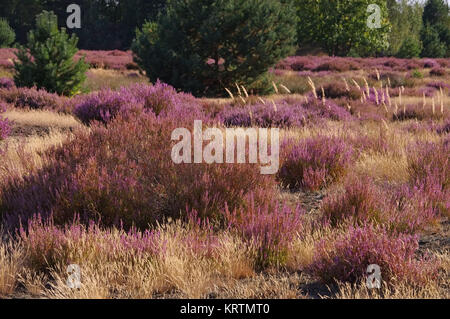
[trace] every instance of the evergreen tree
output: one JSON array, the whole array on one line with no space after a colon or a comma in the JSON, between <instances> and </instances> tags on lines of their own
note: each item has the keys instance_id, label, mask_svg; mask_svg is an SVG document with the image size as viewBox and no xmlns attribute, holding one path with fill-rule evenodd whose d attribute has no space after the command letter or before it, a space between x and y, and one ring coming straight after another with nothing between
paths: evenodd
<instances>
[{"instance_id":1,"label":"evergreen tree","mask_svg":"<svg viewBox=\"0 0 450 319\"><path fill-rule=\"evenodd\" d=\"M0 18L0 48L8 47L14 42L15 38L15 33L13 29L9 25L7 20L3 18Z\"/></svg>"},{"instance_id":2,"label":"evergreen tree","mask_svg":"<svg viewBox=\"0 0 450 319\"><path fill-rule=\"evenodd\" d=\"M423 14L423 20L424 28L421 33L421 39L423 43L423 49L422 56L427 57L441 57L450 56L450 26L449 7L444 0L428 0L425 6Z\"/></svg>"},{"instance_id":3,"label":"evergreen tree","mask_svg":"<svg viewBox=\"0 0 450 319\"><path fill-rule=\"evenodd\" d=\"M236 82L245 86L249 89L264 85L264 78L269 68L281 59L291 53L296 39L296 14L290 1L255 0L168 0L166 14L158 16L157 23L148 23L138 32L132 48L136 56L136 62L144 69L151 80L161 79L177 88L191 92L196 95L223 95L226 87L234 87Z\"/></svg>"},{"instance_id":4,"label":"evergreen tree","mask_svg":"<svg viewBox=\"0 0 450 319\"><path fill-rule=\"evenodd\" d=\"M385 52L389 55L399 56L405 56L405 55L407 47L414 48L411 46L414 42L414 46L421 48L420 33L422 26L423 5L417 0L412 1L410 0L388 0L387 2L389 15L389 19L392 25L392 29L389 35L389 49ZM399 51L402 47L402 51L400 54ZM408 52L407 56L412 56Z\"/></svg>"},{"instance_id":5,"label":"evergreen tree","mask_svg":"<svg viewBox=\"0 0 450 319\"><path fill-rule=\"evenodd\" d=\"M18 59L15 63L16 72L14 79L17 86L44 88L48 91L66 95L72 95L77 93L81 90L81 85L86 78L85 73L88 67L83 58L78 61L74 61L74 55L78 51L77 46L78 38L73 34L70 38L63 27L60 31L58 28L56 15L52 12L44 11L36 17L36 29L29 32L27 46L20 46L17 55Z\"/></svg>"},{"instance_id":6,"label":"evergreen tree","mask_svg":"<svg viewBox=\"0 0 450 319\"><path fill-rule=\"evenodd\" d=\"M420 40L412 36L408 36L403 42L401 46L396 55L396 57L401 58L415 58L419 57L422 50L422 44Z\"/></svg>"},{"instance_id":7,"label":"evergreen tree","mask_svg":"<svg viewBox=\"0 0 450 319\"><path fill-rule=\"evenodd\" d=\"M437 58L445 56L446 52L446 44L440 41L439 33L430 24L426 24L421 32L421 37L423 45L423 49L421 55L423 57L433 57Z\"/></svg>"},{"instance_id":8,"label":"evergreen tree","mask_svg":"<svg viewBox=\"0 0 450 319\"><path fill-rule=\"evenodd\" d=\"M350 54L354 56L362 56L375 55L382 52L388 48L388 35L391 27L388 19L386 1L387 0L296 0L298 19L298 36L300 46L304 44L314 43L326 51L331 55L345 56ZM371 14L366 11L370 5L377 5L380 9L380 23L379 28L370 28L367 24Z\"/></svg>"}]
</instances>

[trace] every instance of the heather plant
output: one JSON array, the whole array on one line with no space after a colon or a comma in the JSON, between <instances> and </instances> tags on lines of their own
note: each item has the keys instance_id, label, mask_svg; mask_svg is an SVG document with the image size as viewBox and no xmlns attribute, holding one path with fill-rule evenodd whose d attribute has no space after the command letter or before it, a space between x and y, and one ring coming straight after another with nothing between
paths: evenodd
<instances>
[{"instance_id":1,"label":"heather plant","mask_svg":"<svg viewBox=\"0 0 450 319\"><path fill-rule=\"evenodd\" d=\"M78 39L74 33L69 37L64 28L60 30L58 29L57 16L52 12L44 11L36 17L36 29L29 32L26 47L20 46L17 55L18 61L14 62L16 73L14 76L14 81L18 87L32 87L36 86L39 90L43 88L50 92L71 96L80 92L81 86L85 78L85 73L88 67L83 58L76 62L72 59L78 50L77 45Z\"/></svg>"},{"instance_id":2,"label":"heather plant","mask_svg":"<svg viewBox=\"0 0 450 319\"><path fill-rule=\"evenodd\" d=\"M340 59L334 59L327 62L320 64L311 71L317 72L326 71L339 72L343 72L352 70L356 70L358 67L354 64L348 61Z\"/></svg>"},{"instance_id":3,"label":"heather plant","mask_svg":"<svg viewBox=\"0 0 450 319\"><path fill-rule=\"evenodd\" d=\"M414 192L427 199L426 204L431 207L437 216L448 216L450 205L449 196L450 192L449 181L449 171L450 165L448 155L450 152L450 144L444 142L439 144L428 142L418 142L409 146L407 151L409 162L408 168L410 176L410 184Z\"/></svg>"},{"instance_id":4,"label":"heather plant","mask_svg":"<svg viewBox=\"0 0 450 319\"><path fill-rule=\"evenodd\" d=\"M346 121L352 119L351 113L345 108L338 105L333 101L328 99L323 99L315 98L313 94L307 94L307 101L301 105L307 111L312 113L311 117L316 118L327 119L339 121Z\"/></svg>"},{"instance_id":5,"label":"heather plant","mask_svg":"<svg viewBox=\"0 0 450 319\"><path fill-rule=\"evenodd\" d=\"M2 113L6 111L6 106L4 103L0 102L0 141L1 141L7 138L10 132L10 123L8 120L8 119L2 117L1 113Z\"/></svg>"},{"instance_id":6,"label":"heather plant","mask_svg":"<svg viewBox=\"0 0 450 319\"><path fill-rule=\"evenodd\" d=\"M151 81L159 79L183 91L190 92L197 96L202 95L211 96L227 94L224 89L234 87L236 82L248 88L260 92L268 91L271 87L267 77L267 70L292 51L295 38L296 15L290 2L271 1L213 0L191 0L183 2L169 0L165 11L155 22L146 23L136 34L132 49L136 56L136 61L146 72ZM196 26L191 28L185 26Z\"/></svg>"},{"instance_id":7,"label":"heather plant","mask_svg":"<svg viewBox=\"0 0 450 319\"><path fill-rule=\"evenodd\" d=\"M74 113L83 123L88 124L94 121L98 121L106 124L116 117L119 114L126 115L129 113L139 113L143 108L142 104L137 101L136 97L130 94L121 94L121 92L114 91L107 89L92 93L84 98L74 109Z\"/></svg>"},{"instance_id":8,"label":"heather plant","mask_svg":"<svg viewBox=\"0 0 450 319\"><path fill-rule=\"evenodd\" d=\"M143 111L151 113L157 116L172 117L180 116L182 118L194 118L201 119L204 117L198 105L193 96L183 93L177 93L174 88L158 81L153 85L138 84L127 87L123 87L116 91L107 89L92 93L85 97L80 98L80 103L75 106L74 113L82 122L88 124L94 121L99 121L106 124L120 114L124 116L134 114L138 114Z\"/></svg>"},{"instance_id":9,"label":"heather plant","mask_svg":"<svg viewBox=\"0 0 450 319\"><path fill-rule=\"evenodd\" d=\"M430 75L432 76L441 77L446 76L446 69L444 68L432 68L434 69L430 70Z\"/></svg>"},{"instance_id":10,"label":"heather plant","mask_svg":"<svg viewBox=\"0 0 450 319\"><path fill-rule=\"evenodd\" d=\"M384 195L373 183L368 177L364 178L354 176L345 180L344 190L332 193L325 198L322 204L322 211L324 220L334 226L345 222L349 222L356 225L361 223L370 222L380 223L383 212L386 208Z\"/></svg>"},{"instance_id":11,"label":"heather plant","mask_svg":"<svg viewBox=\"0 0 450 319\"><path fill-rule=\"evenodd\" d=\"M93 125L90 132L79 131L74 140L67 142L60 147L50 149L45 155L47 159L43 168L21 180L10 180L2 191L0 209L3 213L3 223L14 228L22 219L23 223L33 215L39 213L46 219L52 213L56 224L63 224L79 213L81 221L95 220L103 225L122 225L127 229L132 226L144 228L151 224L169 217L177 218L186 214L186 208L195 209L201 218L208 217L212 220L220 219L220 212L227 202L231 210L246 205L246 194L251 191L255 193L255 201L262 203L268 202L275 190L275 179L271 176L261 175L258 166L250 164L175 164L171 159L171 133L174 128L187 126L184 118L164 118L158 119L152 114L143 114L132 119L119 116L106 127L102 125Z\"/></svg>"},{"instance_id":12,"label":"heather plant","mask_svg":"<svg viewBox=\"0 0 450 319\"><path fill-rule=\"evenodd\" d=\"M266 268L272 266L279 267L284 265L286 261L289 247L295 237L302 233L304 220L303 221L304 211L298 206L294 209L287 206L282 206L278 203L273 204L271 208L267 206L257 206L251 194L248 207L237 209L231 211L226 207L224 215L230 229L235 231L247 241L256 251L256 266L260 268Z\"/></svg>"},{"instance_id":13,"label":"heather plant","mask_svg":"<svg viewBox=\"0 0 450 319\"><path fill-rule=\"evenodd\" d=\"M4 88L5 89L9 89L15 86L14 81L12 79L3 77L1 78L0 79L0 89Z\"/></svg>"},{"instance_id":14,"label":"heather plant","mask_svg":"<svg viewBox=\"0 0 450 319\"><path fill-rule=\"evenodd\" d=\"M305 126L305 120L311 116L306 112L299 102L291 104L286 101L282 101L272 102L266 101L264 105L262 103L251 105L247 107L225 107L217 116L224 125L230 127L236 126L245 127L250 127L254 126L261 127L279 127L284 128Z\"/></svg>"},{"instance_id":15,"label":"heather plant","mask_svg":"<svg viewBox=\"0 0 450 319\"><path fill-rule=\"evenodd\" d=\"M19 88L13 87L7 90L0 90L0 99L11 104L15 107L25 109L38 109L51 110L60 112L71 113L73 108L73 104L77 98L71 99L52 93L47 92L46 90L33 88Z\"/></svg>"},{"instance_id":16,"label":"heather plant","mask_svg":"<svg viewBox=\"0 0 450 319\"><path fill-rule=\"evenodd\" d=\"M356 100L361 98L362 94L360 90L359 90L355 87L347 87L342 83L332 83L334 84L329 84L323 87L323 91L322 92L322 88L317 88L316 93L320 99L324 93L325 98L329 98L334 99L345 97L351 100Z\"/></svg>"},{"instance_id":17,"label":"heather plant","mask_svg":"<svg viewBox=\"0 0 450 319\"><path fill-rule=\"evenodd\" d=\"M99 68L117 70L137 69L138 67L133 61L132 51L110 50L112 51L94 50L79 50L75 55L75 59L78 60L84 58L86 63L88 63L91 68Z\"/></svg>"},{"instance_id":18,"label":"heather plant","mask_svg":"<svg viewBox=\"0 0 450 319\"><path fill-rule=\"evenodd\" d=\"M326 283L334 283L338 281L356 283L365 280L367 267L372 264L380 265L382 276L382 282L389 283L410 281L419 286L425 284L436 277L439 265L435 259L423 257L417 259L416 254L418 247L418 236L402 234L391 234L382 228L371 225L364 225L355 227L351 227L343 233L334 238L323 238L316 246L313 262L308 271Z\"/></svg>"},{"instance_id":19,"label":"heather plant","mask_svg":"<svg viewBox=\"0 0 450 319\"><path fill-rule=\"evenodd\" d=\"M283 184L291 188L302 188L308 190L317 190L326 186L344 176L348 167L352 161L354 152L352 146L347 143L343 140L337 137L318 136L309 138L297 142L290 140L284 141L282 148L287 155L282 164L280 171L278 175Z\"/></svg>"}]
</instances>

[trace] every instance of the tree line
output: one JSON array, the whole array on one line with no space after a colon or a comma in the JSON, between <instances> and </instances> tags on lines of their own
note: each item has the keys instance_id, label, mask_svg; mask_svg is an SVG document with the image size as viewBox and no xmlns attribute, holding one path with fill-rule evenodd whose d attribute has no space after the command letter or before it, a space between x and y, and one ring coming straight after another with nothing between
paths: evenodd
<instances>
[{"instance_id":1,"label":"tree line","mask_svg":"<svg viewBox=\"0 0 450 319\"><path fill-rule=\"evenodd\" d=\"M300 48L311 47L320 48L331 55L352 56L368 56L385 55L409 58L421 56L434 57L450 57L450 25L448 0L427 0L425 4L417 0L272 0L277 2L293 4L297 17L297 41ZM11 44L14 40L21 44L26 43L28 31L34 26L35 16L44 10L54 12L59 18L59 27L65 27L68 6L74 3L80 6L82 13L82 28L67 30L79 37L79 48L105 50L119 49L123 50L130 49L137 28L141 28L148 21L157 21L159 15L164 13L168 3L181 0L6 0L2 0L0 6L0 45ZM367 7L374 4L380 7L380 27L375 29L364 27L368 16ZM7 31L8 25L14 32L14 39L11 40L13 33ZM221 0L214 1L220 4Z\"/></svg>"},{"instance_id":2,"label":"tree line","mask_svg":"<svg viewBox=\"0 0 450 319\"><path fill-rule=\"evenodd\" d=\"M115 34L105 25L109 37L116 38L118 49L125 38L132 43L124 48L131 48L135 60L151 81L159 79L177 88L198 96L215 96L223 94L225 88L243 85L255 92L264 93L271 89L272 82L268 69L276 64L280 59L295 53L296 48L309 45L319 47L331 55L348 56L364 56L393 55L406 58L422 56L429 57L440 57L449 56L450 40L448 6L443 0L428 0L424 7L407 1L363 0L167 0L152 19L146 19L144 12L138 12L144 22L133 30L120 30L120 24L113 26L119 30ZM68 95L78 94L87 68L83 60L76 62L72 60L79 47L87 48L81 44L85 32L84 28L78 29L81 35L67 33L58 16L64 6L60 0L56 12L43 10L35 19L35 29L28 30L25 45L15 43L19 49L17 54L15 82L19 86L44 88L52 92ZM0 19L0 43L7 46L16 40L15 32L6 19ZM123 12L112 10L120 5L119 0L111 1L96 1L115 13ZM124 21L122 14L117 14L116 19ZM93 15L88 10L84 15ZM94 39L100 35L92 33ZM156 5L155 1L146 5ZM140 0L129 0L136 3ZM20 43L20 33L17 37Z\"/></svg>"}]
</instances>

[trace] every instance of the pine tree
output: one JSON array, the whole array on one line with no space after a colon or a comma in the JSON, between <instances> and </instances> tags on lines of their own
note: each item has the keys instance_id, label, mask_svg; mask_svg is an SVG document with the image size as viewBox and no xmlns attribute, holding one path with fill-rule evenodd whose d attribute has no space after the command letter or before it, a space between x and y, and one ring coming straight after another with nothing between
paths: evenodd
<instances>
[{"instance_id":1,"label":"pine tree","mask_svg":"<svg viewBox=\"0 0 450 319\"><path fill-rule=\"evenodd\" d=\"M422 57L441 57L450 56L450 26L449 7L444 0L428 0L424 8L423 17L423 21L424 27L421 33L421 39L423 43L423 48Z\"/></svg>"},{"instance_id":2,"label":"pine tree","mask_svg":"<svg viewBox=\"0 0 450 319\"><path fill-rule=\"evenodd\" d=\"M296 39L296 13L290 1L258 0L172 0L167 3L166 12L157 19L156 23L149 23L144 26L142 31L138 31L132 49L136 55L136 62L144 69L151 80L161 79L177 88L199 95L223 95L226 87L235 87L236 82L250 89L263 89L268 87L266 75L269 68L291 52Z\"/></svg>"},{"instance_id":3,"label":"pine tree","mask_svg":"<svg viewBox=\"0 0 450 319\"><path fill-rule=\"evenodd\" d=\"M0 18L0 48L8 47L14 42L15 38L15 33L13 29L10 26L7 20L3 18Z\"/></svg>"},{"instance_id":4,"label":"pine tree","mask_svg":"<svg viewBox=\"0 0 450 319\"><path fill-rule=\"evenodd\" d=\"M70 38L64 28L58 30L57 17L53 12L44 11L36 17L36 28L28 33L28 40L25 47L20 46L17 55L18 59L15 63L16 74L14 78L16 85L20 87L32 87L43 88L48 91L70 96L79 92L82 84L86 77L85 73L88 67L83 58L78 61L74 61L74 55L78 51L77 46L78 38L73 33Z\"/></svg>"}]
</instances>

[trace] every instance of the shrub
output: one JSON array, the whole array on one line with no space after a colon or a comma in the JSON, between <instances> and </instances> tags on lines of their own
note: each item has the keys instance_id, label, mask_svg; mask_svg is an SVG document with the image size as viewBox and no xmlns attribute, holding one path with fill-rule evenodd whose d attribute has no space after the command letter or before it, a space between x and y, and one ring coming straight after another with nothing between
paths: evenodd
<instances>
[{"instance_id":1,"label":"shrub","mask_svg":"<svg viewBox=\"0 0 450 319\"><path fill-rule=\"evenodd\" d=\"M410 145L407 150L409 159L408 168L410 176L410 182L413 192L427 199L426 206L431 207L437 216L441 215L448 216L450 213L450 179L449 174L450 164L448 156L450 152L450 143L442 143L438 144L429 142L418 142Z\"/></svg>"},{"instance_id":2,"label":"shrub","mask_svg":"<svg viewBox=\"0 0 450 319\"><path fill-rule=\"evenodd\" d=\"M409 59L419 57L420 54L422 50L422 44L420 40L414 37L410 36L408 36L403 42L399 50L396 55L396 57Z\"/></svg>"},{"instance_id":3,"label":"shrub","mask_svg":"<svg viewBox=\"0 0 450 319\"><path fill-rule=\"evenodd\" d=\"M422 120L424 116L425 115L418 112L420 111L410 108L406 108L399 111L395 114L393 114L392 119L392 120L397 121L405 121L413 119Z\"/></svg>"},{"instance_id":4,"label":"shrub","mask_svg":"<svg viewBox=\"0 0 450 319\"><path fill-rule=\"evenodd\" d=\"M367 267L372 264L380 265L382 282L403 281L408 281L418 285L422 285L436 278L439 265L436 260L423 258L417 259L415 254L418 248L418 238L414 236L401 234L397 235L389 234L386 230L370 225L351 227L344 233L335 238L329 238L323 239L317 244L313 262L308 271L318 277L324 282L331 283L338 281L357 283L365 279Z\"/></svg>"},{"instance_id":5,"label":"shrub","mask_svg":"<svg viewBox=\"0 0 450 319\"><path fill-rule=\"evenodd\" d=\"M119 92L106 89L91 94L84 98L82 102L75 107L74 113L84 124L89 124L93 121L99 121L106 124L116 117L119 114L127 115L130 112L139 112L143 105L139 103L133 95L129 94L122 94Z\"/></svg>"},{"instance_id":6,"label":"shrub","mask_svg":"<svg viewBox=\"0 0 450 319\"><path fill-rule=\"evenodd\" d=\"M334 59L323 63L319 65L315 68L312 70L315 72L325 71L342 72L353 70L357 69L358 68L351 63L350 63L344 60L341 60L336 58Z\"/></svg>"},{"instance_id":7,"label":"shrub","mask_svg":"<svg viewBox=\"0 0 450 319\"><path fill-rule=\"evenodd\" d=\"M297 143L290 140L284 141L283 147L287 153L286 158L283 163L280 170L279 175L280 180L287 186L294 188L300 187L309 190L317 190L329 185L332 182L342 177L345 173L348 166L351 162L353 155L353 148L340 138L323 136L316 136L318 137L308 138Z\"/></svg>"},{"instance_id":8,"label":"shrub","mask_svg":"<svg viewBox=\"0 0 450 319\"><path fill-rule=\"evenodd\" d=\"M414 78L421 79L423 78L423 76L422 72L421 72L417 69L416 69L411 72L411 76Z\"/></svg>"},{"instance_id":9,"label":"shrub","mask_svg":"<svg viewBox=\"0 0 450 319\"><path fill-rule=\"evenodd\" d=\"M144 69L151 80L160 79L178 89L198 95L224 95L226 87L234 87L236 81L249 89L256 83L262 80L270 67L286 56L292 51L295 40L295 26L296 18L295 11L290 3L266 0L261 1L255 0L245 1L227 0L223 1L211 0L190 0L188 1L168 1L165 13L158 18L157 23L147 23L136 34L132 49L136 56L136 62Z\"/></svg>"},{"instance_id":10,"label":"shrub","mask_svg":"<svg viewBox=\"0 0 450 319\"><path fill-rule=\"evenodd\" d=\"M445 68L434 68L430 71L430 75L433 76L437 76L439 77L444 76L446 75L446 71Z\"/></svg>"},{"instance_id":11,"label":"shrub","mask_svg":"<svg viewBox=\"0 0 450 319\"><path fill-rule=\"evenodd\" d=\"M256 248L257 254L256 259L257 267L264 268L272 266L283 266L286 261L289 246L295 237L302 232L304 211L298 206L294 209L285 206L281 206L277 203L273 204L273 208L257 206L252 198L249 201L249 206L231 211L226 206L225 215L225 219L231 229L235 231L254 247Z\"/></svg>"},{"instance_id":12,"label":"shrub","mask_svg":"<svg viewBox=\"0 0 450 319\"><path fill-rule=\"evenodd\" d=\"M71 100L53 93L50 93L42 89L30 88L19 88L13 87L8 90L0 90L0 98L6 102L11 104L18 108L41 109L51 110L69 113L72 112L72 104L77 100L75 99Z\"/></svg>"},{"instance_id":13,"label":"shrub","mask_svg":"<svg viewBox=\"0 0 450 319\"><path fill-rule=\"evenodd\" d=\"M14 87L14 82L13 80L9 78L3 77L4 78L0 78L0 89L4 88L5 89L9 89L13 87Z\"/></svg>"},{"instance_id":14,"label":"shrub","mask_svg":"<svg viewBox=\"0 0 450 319\"><path fill-rule=\"evenodd\" d=\"M423 57L445 57L446 51L446 47L445 43L441 42L439 34L433 26L425 24L421 31L421 39L423 43L423 49L421 55Z\"/></svg>"},{"instance_id":15,"label":"shrub","mask_svg":"<svg viewBox=\"0 0 450 319\"><path fill-rule=\"evenodd\" d=\"M82 84L85 79L85 73L88 68L83 59L76 62L72 60L77 50L77 43L78 39L74 33L70 38L64 28L58 31L57 19L56 15L51 12L44 11L36 17L36 29L29 32L26 47L21 46L17 54L18 61L14 62L16 72L14 79L17 86L22 87L31 87L35 86L39 89L43 88L50 92L66 95L73 95L79 92Z\"/></svg>"},{"instance_id":16,"label":"shrub","mask_svg":"<svg viewBox=\"0 0 450 319\"><path fill-rule=\"evenodd\" d=\"M284 128L293 127L299 127L303 126L307 117L309 117L308 113L304 110L300 103L290 104L285 101L280 102L276 101L276 107L271 103L251 105L247 107L227 107L217 115L223 124L229 127L237 126L242 127L250 127L254 126L261 127L280 127Z\"/></svg>"},{"instance_id":17,"label":"shrub","mask_svg":"<svg viewBox=\"0 0 450 319\"><path fill-rule=\"evenodd\" d=\"M307 102L302 104L303 108L308 112L310 112L310 117L317 118L325 119L329 119L339 121L351 120L352 116L346 109L338 105L334 101L327 99L324 104L321 99L317 99L310 93L307 97Z\"/></svg>"},{"instance_id":18,"label":"shrub","mask_svg":"<svg viewBox=\"0 0 450 319\"><path fill-rule=\"evenodd\" d=\"M12 45L14 41L16 36L14 31L10 26L7 20L3 18L0 18L0 48L3 48L8 47Z\"/></svg>"},{"instance_id":19,"label":"shrub","mask_svg":"<svg viewBox=\"0 0 450 319\"><path fill-rule=\"evenodd\" d=\"M8 136L10 132L10 123L8 120L8 119L2 117L1 113L5 112L6 110L6 106L4 103L0 102L0 141L6 139Z\"/></svg>"},{"instance_id":20,"label":"shrub","mask_svg":"<svg viewBox=\"0 0 450 319\"><path fill-rule=\"evenodd\" d=\"M349 87L348 91L344 84L340 83L332 83L334 84L329 84L323 87L323 91L325 95L326 99L327 98L335 99L345 97L352 100L357 100L361 98L362 94L360 90L359 90L355 87ZM316 90L317 95L321 98L322 98L322 88L320 88Z\"/></svg>"},{"instance_id":21,"label":"shrub","mask_svg":"<svg viewBox=\"0 0 450 319\"><path fill-rule=\"evenodd\" d=\"M138 84L127 87L124 87L117 91L107 89L97 92L92 93L86 97L81 98L79 103L75 108L74 113L81 121L87 124L96 121L107 123L120 114L124 116L139 113L143 111L149 112L157 116L174 116L187 117L192 118L196 116L198 120L204 118L194 98L190 95L182 93L177 93L174 88L158 81L152 86L142 84Z\"/></svg>"},{"instance_id":22,"label":"shrub","mask_svg":"<svg viewBox=\"0 0 450 319\"><path fill-rule=\"evenodd\" d=\"M362 178L353 176L345 181L344 190L328 195L323 201L322 206L323 218L333 226L348 221L355 225L369 221L379 222L382 214L385 208L383 195L378 188L373 185L372 181L368 178Z\"/></svg>"},{"instance_id":23,"label":"shrub","mask_svg":"<svg viewBox=\"0 0 450 319\"><path fill-rule=\"evenodd\" d=\"M51 148L45 155L46 161L44 167L21 180L11 180L2 191L0 203L4 222L10 227L15 227L21 219L25 223L34 214L40 213L44 219L52 213L56 224L63 224L73 219L78 213L82 222L94 220L106 226L122 224L127 229L133 225L142 228L168 217L177 218L186 214L186 208L195 209L201 218L220 219L220 213L227 202L231 210L246 205L246 195L252 190L255 194L255 202L265 203L272 198L276 183L273 176L260 175L259 166L252 164L175 164L171 159L171 134L174 128L186 127L186 122L178 117L156 119L154 115L145 113L131 119L124 119L120 115L106 127L102 125L92 125L91 132L77 131L75 138L59 147Z\"/></svg>"}]
</instances>

